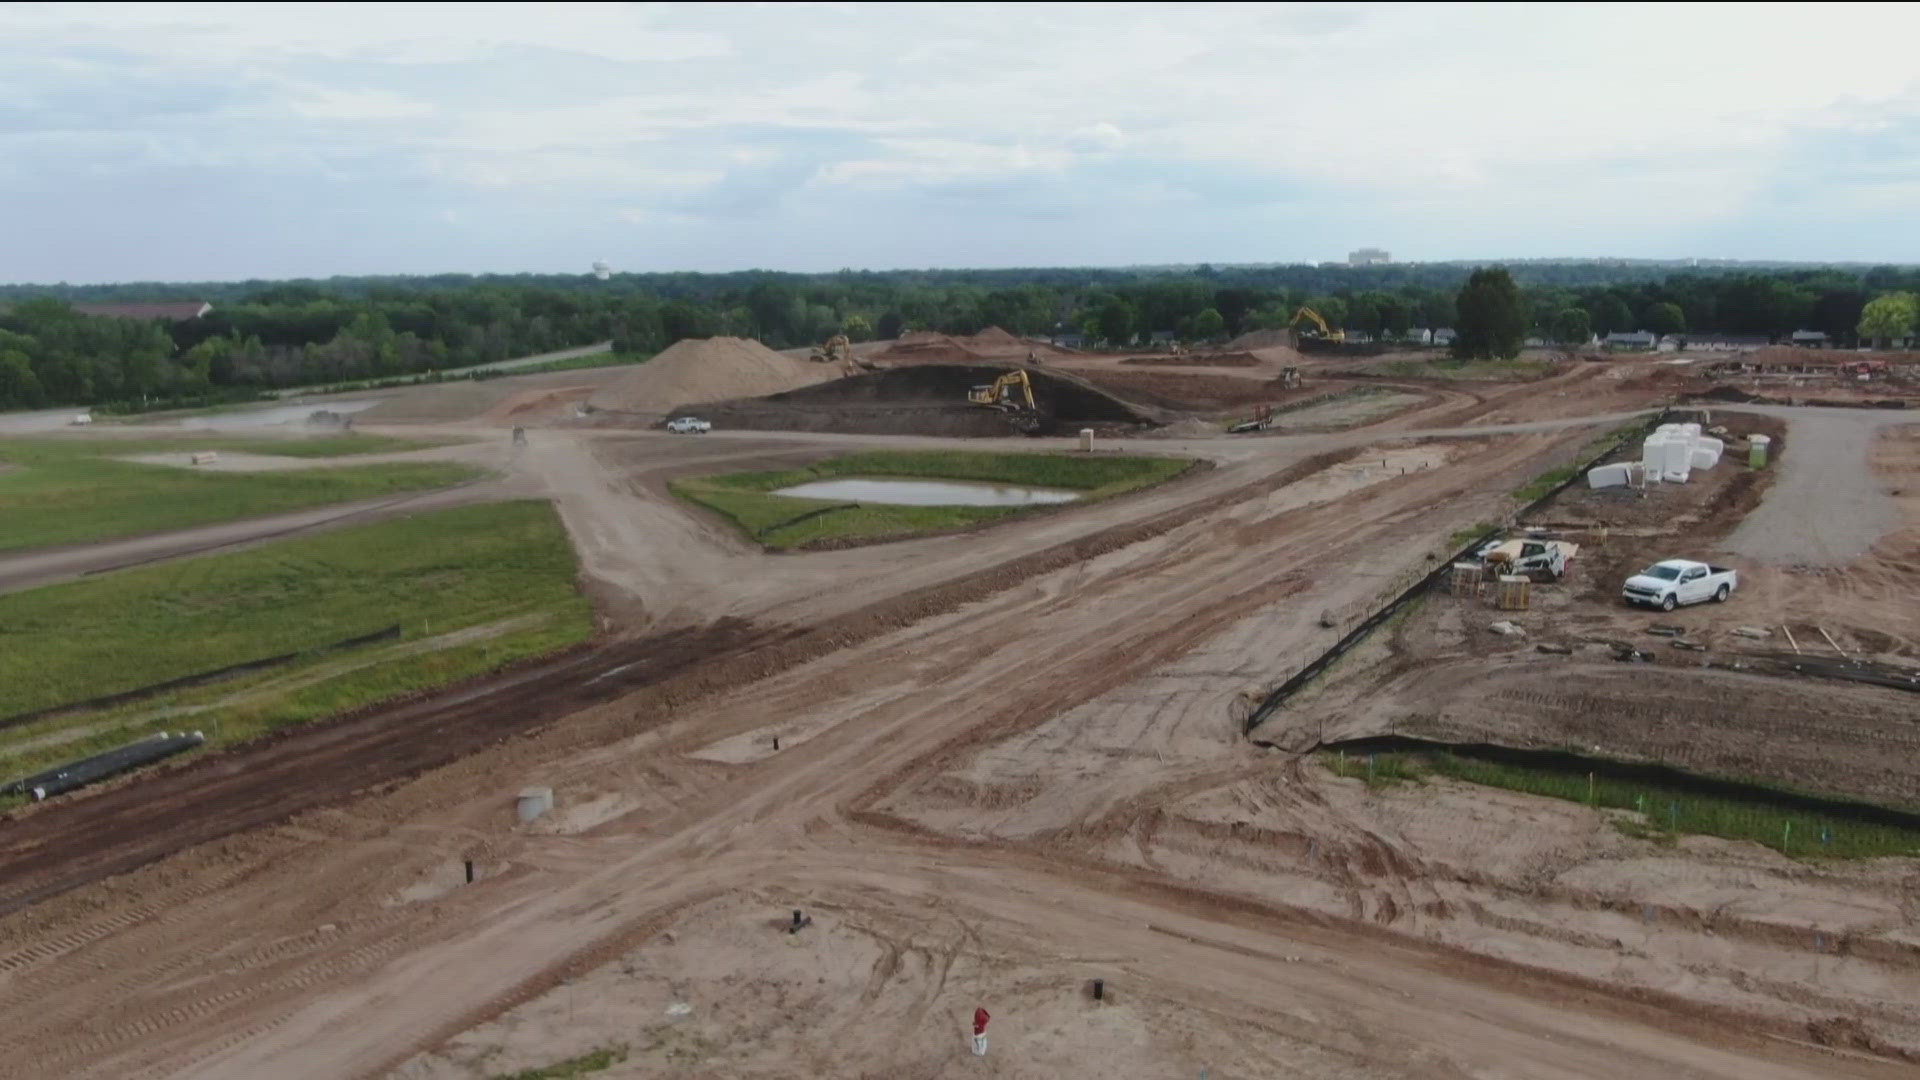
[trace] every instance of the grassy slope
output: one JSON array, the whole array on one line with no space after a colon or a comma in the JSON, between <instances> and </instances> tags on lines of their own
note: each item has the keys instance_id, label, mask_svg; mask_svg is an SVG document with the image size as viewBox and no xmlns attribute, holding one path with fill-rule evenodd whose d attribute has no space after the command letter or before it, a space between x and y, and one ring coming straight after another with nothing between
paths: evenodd
<instances>
[{"instance_id":1,"label":"grassy slope","mask_svg":"<svg viewBox=\"0 0 1920 1080\"><path fill-rule=\"evenodd\" d=\"M1798 857L1874 857L1920 853L1920 833L1819 813L1676 790L1658 785L1597 777L1590 784L1588 776L1476 760L1451 754L1381 754L1371 757L1322 755L1324 762L1338 774L1377 783L1417 780L1432 775L1634 813L1615 820L1621 831L1641 839L1670 840L1678 834L1699 834L1753 842Z\"/></svg>"},{"instance_id":2,"label":"grassy slope","mask_svg":"<svg viewBox=\"0 0 1920 1080\"><path fill-rule=\"evenodd\" d=\"M880 451L842 455L803 469L718 475L675 481L671 486L675 494L721 513L757 541L772 549L790 549L835 542L871 542L949 530L1028 512L1026 507L919 507L842 503L769 494L776 489L828 477L881 476L984 481L1079 490L1083 501L1097 500L1168 479L1192 466L1186 459L1147 457L1088 457L1053 454L917 451Z\"/></svg>"},{"instance_id":3,"label":"grassy slope","mask_svg":"<svg viewBox=\"0 0 1920 1080\"><path fill-rule=\"evenodd\" d=\"M0 717L115 692L255 658L310 648L400 622L405 641L513 617L530 617L526 627L491 639L414 656L380 660L391 644L364 647L359 654L370 663L329 679L198 715L188 724L237 738L468 676L588 638L592 629L591 605L574 589L576 566L563 529L549 504L514 502L453 509L265 545L257 549L155 566L0 597ZM0 733L0 774L21 772L183 723L118 721L151 714L157 703L149 700L106 713L59 717ZM157 704L185 705L221 699L243 685L282 679L293 669L282 667L246 680L178 692ZM21 754L6 750L73 726L99 727L96 737ZM336 655L297 663L309 667L343 659Z\"/></svg>"},{"instance_id":4,"label":"grassy slope","mask_svg":"<svg viewBox=\"0 0 1920 1080\"><path fill-rule=\"evenodd\" d=\"M418 446L368 435L297 441L228 439L136 440L0 440L0 462L15 467L0 472L0 551L117 538L449 485L480 476L480 469L449 463L390 463L274 473L200 472L169 466L137 464L114 459L122 455L213 449L310 457L379 452Z\"/></svg>"}]
</instances>

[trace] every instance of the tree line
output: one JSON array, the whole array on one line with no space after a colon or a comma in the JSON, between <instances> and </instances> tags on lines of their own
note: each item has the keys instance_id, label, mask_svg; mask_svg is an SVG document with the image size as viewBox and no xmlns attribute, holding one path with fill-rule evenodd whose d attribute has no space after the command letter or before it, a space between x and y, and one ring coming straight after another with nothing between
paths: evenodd
<instances>
[{"instance_id":1,"label":"tree line","mask_svg":"<svg viewBox=\"0 0 1920 1080\"><path fill-rule=\"evenodd\" d=\"M1187 341L1222 341L1250 330L1284 327L1304 305L1351 334L1398 336L1417 328L1449 327L1486 304L1486 281L1475 287L1466 264L1411 264L1368 267L1319 266L873 271L805 275L756 271L722 274L551 275L340 278L321 281L88 286L0 286L0 408L187 401L301 385L405 376L474 365L611 339L622 352L649 354L680 338L724 334L756 338L777 349L817 343L834 334L888 338L910 329L968 335L994 325L1022 335L1074 334L1094 345L1124 347L1156 333ZM1705 268L1672 272L1648 264L1523 263L1504 270L1513 308L1499 312L1500 332L1572 342L1618 330L1709 331L1780 336L1812 328L1852 342L1875 298L1920 291L1920 270L1899 268ZM167 324L81 315L71 303L203 299L215 306L201 319Z\"/></svg>"}]
</instances>

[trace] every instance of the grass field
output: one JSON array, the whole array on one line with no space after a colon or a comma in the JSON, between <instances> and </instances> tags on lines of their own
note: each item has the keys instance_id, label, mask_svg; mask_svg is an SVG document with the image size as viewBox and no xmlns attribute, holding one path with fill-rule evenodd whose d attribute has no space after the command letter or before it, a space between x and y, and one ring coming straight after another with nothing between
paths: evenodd
<instances>
[{"instance_id":1,"label":"grass field","mask_svg":"<svg viewBox=\"0 0 1920 1080\"><path fill-rule=\"evenodd\" d=\"M308 457L342 457L431 446L376 436L354 435L306 440L273 440L228 438L149 440L117 439L0 439L0 470L0 551L117 538L449 485L478 477L481 470L450 463L388 463L272 473L208 472L114 460L121 456L149 453L212 450Z\"/></svg>"},{"instance_id":2,"label":"grass field","mask_svg":"<svg viewBox=\"0 0 1920 1080\"><path fill-rule=\"evenodd\" d=\"M1322 754L1323 762L1338 775L1365 780L1374 785L1413 781L1436 776L1629 812L1614 818L1622 833L1639 838L1666 842L1681 834L1698 834L1757 843L1794 857L1858 858L1920 854L1920 832L1759 802L1713 796L1652 784L1490 762L1446 753L1353 755Z\"/></svg>"},{"instance_id":3,"label":"grass field","mask_svg":"<svg viewBox=\"0 0 1920 1080\"><path fill-rule=\"evenodd\" d=\"M676 481L669 485L677 496L718 512L758 543L775 550L882 541L957 529L1032 511L1032 507L912 506L843 503L770 494L777 489L817 479L836 477L892 477L981 481L1076 490L1085 503L1177 477L1193 464L1185 459L1134 456L1090 457L1053 454L917 451L877 451L838 456L802 469L715 475Z\"/></svg>"},{"instance_id":4,"label":"grass field","mask_svg":"<svg viewBox=\"0 0 1920 1080\"><path fill-rule=\"evenodd\" d=\"M527 501L450 509L266 545L250 550L147 567L0 597L0 718L123 691L248 660L300 651L400 624L402 640L302 660L263 672L96 712L58 715L0 731L0 774L16 775L161 730L195 727L228 742L462 678L587 639L593 630L591 606L575 589L576 565L563 528L548 503Z\"/></svg>"},{"instance_id":5,"label":"grass field","mask_svg":"<svg viewBox=\"0 0 1920 1080\"><path fill-rule=\"evenodd\" d=\"M523 1070L515 1072L495 1074L492 1080L570 1080L606 1070L625 1061L629 1052L625 1045L616 1045L564 1060L544 1067Z\"/></svg>"},{"instance_id":6,"label":"grass field","mask_svg":"<svg viewBox=\"0 0 1920 1080\"><path fill-rule=\"evenodd\" d=\"M1554 364L1550 361L1531 359L1457 361L1449 358L1439 358L1431 360L1401 360L1378 366L1378 373L1393 377L1478 381L1532 380L1545 377L1553 372Z\"/></svg>"}]
</instances>

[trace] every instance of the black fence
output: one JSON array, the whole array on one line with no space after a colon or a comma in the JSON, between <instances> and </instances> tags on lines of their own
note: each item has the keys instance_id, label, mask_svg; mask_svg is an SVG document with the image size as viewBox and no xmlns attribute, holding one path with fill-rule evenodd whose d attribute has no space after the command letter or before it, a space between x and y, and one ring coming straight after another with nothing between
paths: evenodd
<instances>
[{"instance_id":1,"label":"black fence","mask_svg":"<svg viewBox=\"0 0 1920 1080\"><path fill-rule=\"evenodd\" d=\"M62 713L103 708L135 701L174 690L216 682L290 663L304 657L345 650L382 641L399 639L402 626L394 624L380 630L318 646L311 649L243 662L103 696L43 708L0 719L0 729L10 728Z\"/></svg>"},{"instance_id":2,"label":"black fence","mask_svg":"<svg viewBox=\"0 0 1920 1080\"><path fill-rule=\"evenodd\" d=\"M1450 572L1453 563L1467 558L1500 529L1496 528L1476 538L1449 558L1439 562L1433 571L1416 582L1359 623L1325 652L1311 661L1269 693L1247 718L1242 732L1250 732L1268 719L1290 698L1417 596L1439 584ZM1536 512L1570 486L1583 480L1586 470L1604 461L1632 442L1643 438L1671 415L1669 410L1654 415L1644 423L1614 439L1603 449L1575 467L1571 475L1510 516L1515 520Z\"/></svg>"}]
</instances>

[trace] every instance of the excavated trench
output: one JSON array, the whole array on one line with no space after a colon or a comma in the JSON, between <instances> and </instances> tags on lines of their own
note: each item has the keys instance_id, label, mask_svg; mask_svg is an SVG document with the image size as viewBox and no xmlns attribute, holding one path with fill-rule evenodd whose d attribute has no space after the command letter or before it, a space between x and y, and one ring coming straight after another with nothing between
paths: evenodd
<instances>
[{"instance_id":1,"label":"excavated trench","mask_svg":"<svg viewBox=\"0 0 1920 1080\"><path fill-rule=\"evenodd\" d=\"M1015 434L1069 434L1083 427L1106 433L1144 430L1178 418L1165 408L1125 401L1073 375L1028 367L1035 404L1034 413L1005 412L968 403L967 390L991 382L1013 369L1004 365L920 364L853 376L773 395L678 410L673 415L699 415L719 427L737 429L991 437Z\"/></svg>"}]
</instances>

